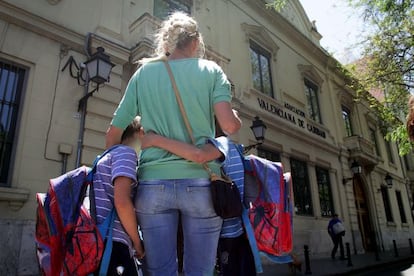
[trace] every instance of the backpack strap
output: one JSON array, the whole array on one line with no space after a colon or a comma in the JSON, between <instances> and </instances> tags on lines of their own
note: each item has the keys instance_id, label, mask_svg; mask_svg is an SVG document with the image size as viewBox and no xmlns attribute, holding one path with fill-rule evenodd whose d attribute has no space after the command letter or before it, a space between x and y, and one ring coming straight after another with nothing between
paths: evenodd
<instances>
[{"instance_id":1,"label":"backpack strap","mask_svg":"<svg viewBox=\"0 0 414 276\"><path fill-rule=\"evenodd\" d=\"M263 269L261 260L254 233L251 223L248 216L248 210L245 208L243 208L242 219L245 229L248 240L252 253L254 260L256 273L262 273Z\"/></svg>"},{"instance_id":2,"label":"backpack strap","mask_svg":"<svg viewBox=\"0 0 414 276\"><path fill-rule=\"evenodd\" d=\"M104 241L105 247L101 262L99 273L100 276L107 275L107 271L109 266L110 259L112 251L112 238L113 226L116 212L114 207L112 209L102 224L98 225L98 229ZM111 151L119 147L121 145L115 145L104 151L101 155L98 155L95 159L91 169L88 173L87 178L87 182L90 183L89 195L90 203L91 216L96 222L96 207L95 196L93 186L93 175L95 174L98 162Z\"/></svg>"},{"instance_id":3,"label":"backpack strap","mask_svg":"<svg viewBox=\"0 0 414 276\"><path fill-rule=\"evenodd\" d=\"M106 240L105 244L105 248L104 252L102 256L99 273L99 276L103 276L107 275L107 273L111 256L113 243L112 242L112 237L113 227L115 216L115 212L116 214L115 208L112 208L111 212L109 214L101 225L98 226L98 228L104 241Z\"/></svg>"},{"instance_id":4,"label":"backpack strap","mask_svg":"<svg viewBox=\"0 0 414 276\"><path fill-rule=\"evenodd\" d=\"M91 169L88 174L87 177L87 182L88 180L91 184L93 181L93 175L96 171L96 167L98 162L107 154L113 150L119 147L121 145L115 145L106 150L100 155L98 155L95 159Z\"/></svg>"},{"instance_id":5,"label":"backpack strap","mask_svg":"<svg viewBox=\"0 0 414 276\"><path fill-rule=\"evenodd\" d=\"M91 170L89 171L86 179L89 184L90 182L89 191L90 212L92 218L96 221L96 208L95 195L93 187L93 176L96 171L96 168L99 161L107 154L113 150L119 147L121 145L114 145L108 149L103 152L102 154L97 156L94 161Z\"/></svg>"}]
</instances>

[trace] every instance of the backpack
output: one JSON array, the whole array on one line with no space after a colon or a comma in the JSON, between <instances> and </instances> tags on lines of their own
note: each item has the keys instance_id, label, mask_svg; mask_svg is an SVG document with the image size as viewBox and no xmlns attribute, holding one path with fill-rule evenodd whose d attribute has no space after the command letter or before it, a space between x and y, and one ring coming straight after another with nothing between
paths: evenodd
<instances>
[{"instance_id":1,"label":"backpack","mask_svg":"<svg viewBox=\"0 0 414 276\"><path fill-rule=\"evenodd\" d=\"M100 266L102 260L101 270L105 275L109 262L110 254L112 250L112 226L114 218L114 208L103 224L98 227L88 209L94 210L93 176L96 170L96 165L98 161L117 146L113 146L95 159L94 165L91 169L85 166L80 167L56 178L50 180L50 185L47 193L37 193L37 212L35 238L38 263L41 275L87 275L96 271ZM105 250L104 261L102 258L105 246L104 239L111 241ZM90 190L89 202L85 199L88 189Z\"/></svg>"},{"instance_id":2,"label":"backpack","mask_svg":"<svg viewBox=\"0 0 414 276\"><path fill-rule=\"evenodd\" d=\"M340 234L344 236L345 234L345 228L343 224L341 224L343 223L339 221L335 223L332 227L333 232L335 235L339 235Z\"/></svg>"},{"instance_id":3,"label":"backpack","mask_svg":"<svg viewBox=\"0 0 414 276\"><path fill-rule=\"evenodd\" d=\"M292 186L290 173L284 173L282 164L278 162L274 162L252 155L244 157L245 173L245 194L244 201L249 207L248 211L249 219L253 229L258 250L265 253L278 257L289 255L293 249L292 204Z\"/></svg>"}]
</instances>

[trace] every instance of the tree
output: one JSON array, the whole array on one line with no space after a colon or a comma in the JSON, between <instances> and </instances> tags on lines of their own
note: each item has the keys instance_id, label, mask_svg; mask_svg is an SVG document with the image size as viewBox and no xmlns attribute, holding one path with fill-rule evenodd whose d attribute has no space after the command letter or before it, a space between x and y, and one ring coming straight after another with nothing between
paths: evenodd
<instances>
[{"instance_id":1,"label":"tree","mask_svg":"<svg viewBox=\"0 0 414 276\"><path fill-rule=\"evenodd\" d=\"M359 97L367 98L382 123L383 133L386 139L396 142L399 146L400 156L409 153L412 148L411 143L408 138L405 126L405 119L408 111L407 104L409 94L414 91L414 0L348 0L352 7L363 9L364 19L372 29L363 42L364 56L359 65L355 64L348 68L358 80L360 85L351 84L358 93ZM362 91L381 91L382 93L368 95Z\"/></svg>"},{"instance_id":2,"label":"tree","mask_svg":"<svg viewBox=\"0 0 414 276\"><path fill-rule=\"evenodd\" d=\"M364 49L363 54L364 58L354 64L345 66L338 63L338 68L343 71L349 87L357 92L357 100L368 100L371 107L376 113L381 123L381 129L385 138L398 143L400 155L404 155L412 151L412 145L408 138L405 123L408 108L407 107L408 96L414 91L414 0L347 0L351 7L363 10L364 18L370 31L367 37L361 36L362 39L360 43ZM267 6L281 12L286 4L286 0L275 0Z\"/></svg>"}]
</instances>

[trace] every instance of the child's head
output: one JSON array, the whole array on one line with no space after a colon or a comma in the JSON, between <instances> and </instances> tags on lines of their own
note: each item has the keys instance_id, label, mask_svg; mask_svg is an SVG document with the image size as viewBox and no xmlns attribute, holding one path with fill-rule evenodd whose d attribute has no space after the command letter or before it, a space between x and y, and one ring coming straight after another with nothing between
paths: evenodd
<instances>
[{"instance_id":1,"label":"child's head","mask_svg":"<svg viewBox=\"0 0 414 276\"><path fill-rule=\"evenodd\" d=\"M133 119L133 120L126 128L123 132L121 138L121 143L129 143L139 139L140 138L139 135L142 130L141 121L139 116L138 116Z\"/></svg>"}]
</instances>

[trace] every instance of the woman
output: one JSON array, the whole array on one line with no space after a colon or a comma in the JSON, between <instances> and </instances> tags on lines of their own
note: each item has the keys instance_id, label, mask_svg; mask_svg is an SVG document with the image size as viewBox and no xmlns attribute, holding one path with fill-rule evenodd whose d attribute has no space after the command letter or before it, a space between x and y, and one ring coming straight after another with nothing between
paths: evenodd
<instances>
[{"instance_id":1,"label":"woman","mask_svg":"<svg viewBox=\"0 0 414 276\"><path fill-rule=\"evenodd\" d=\"M156 37L156 57L141 61L142 65L129 81L124 97L120 102L106 136L107 148L119 142L122 131L137 114L142 117L141 123L146 132L154 132L167 138L191 143L185 127L163 59L167 60L171 67L189 119L197 145L203 145L207 138L215 138L214 114L222 128L228 135L237 132L242 125L237 113L231 109L230 85L225 75L219 66L213 62L198 58L204 54L204 44L196 21L184 13L176 12L164 21ZM146 268L149 275L177 275L176 246L178 215L181 214L184 238L184 275L213 275L217 245L222 223L222 219L215 214L211 199L208 174L200 164L188 161L163 149L152 147L142 151L140 156L139 183L135 204L137 214L143 235L146 252ZM214 172L219 172L219 164L213 162L208 164Z\"/></svg>"}]
</instances>

